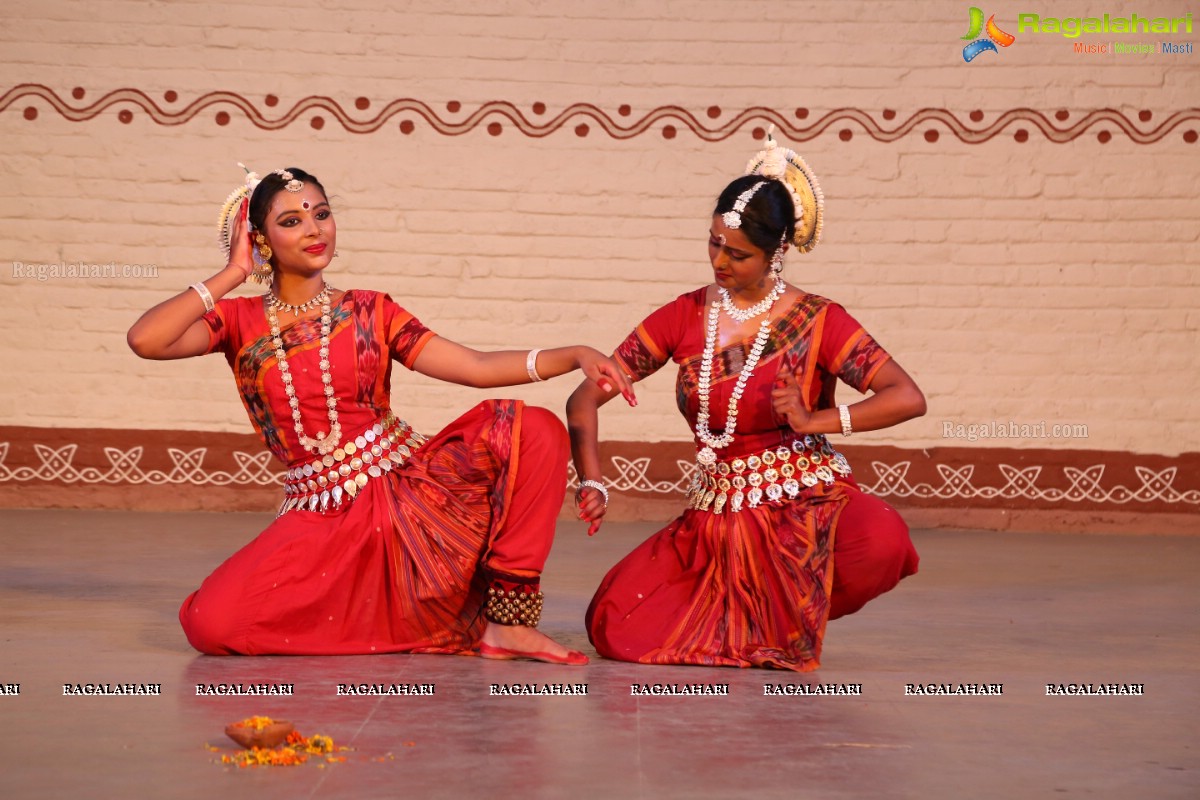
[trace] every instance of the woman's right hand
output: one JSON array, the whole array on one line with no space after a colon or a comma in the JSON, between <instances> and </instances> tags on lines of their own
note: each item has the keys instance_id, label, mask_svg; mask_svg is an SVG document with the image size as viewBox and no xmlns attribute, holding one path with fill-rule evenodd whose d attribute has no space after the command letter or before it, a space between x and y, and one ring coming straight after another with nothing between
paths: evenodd
<instances>
[{"instance_id":1,"label":"woman's right hand","mask_svg":"<svg viewBox=\"0 0 1200 800\"><path fill-rule=\"evenodd\" d=\"M603 495L597 490L591 487L585 487L576 495L576 502L578 510L578 518L589 523L588 535L592 536L599 530L607 510Z\"/></svg>"},{"instance_id":2,"label":"woman's right hand","mask_svg":"<svg viewBox=\"0 0 1200 800\"><path fill-rule=\"evenodd\" d=\"M808 426L812 418L812 413L805 405L801 390L791 369L781 368L777 376L771 394L773 409L777 419L783 424L788 425L795 433L810 433Z\"/></svg>"},{"instance_id":3,"label":"woman's right hand","mask_svg":"<svg viewBox=\"0 0 1200 800\"><path fill-rule=\"evenodd\" d=\"M243 282L250 277L254 267L253 250L254 244L249 232L248 215L248 198L243 200L238 212L233 218L230 230L230 247L228 267L235 267L243 272Z\"/></svg>"},{"instance_id":4,"label":"woman's right hand","mask_svg":"<svg viewBox=\"0 0 1200 800\"><path fill-rule=\"evenodd\" d=\"M637 403L631 380L615 360L588 346L578 346L577 367L605 393L614 391L620 393L631 407L636 407Z\"/></svg>"}]
</instances>

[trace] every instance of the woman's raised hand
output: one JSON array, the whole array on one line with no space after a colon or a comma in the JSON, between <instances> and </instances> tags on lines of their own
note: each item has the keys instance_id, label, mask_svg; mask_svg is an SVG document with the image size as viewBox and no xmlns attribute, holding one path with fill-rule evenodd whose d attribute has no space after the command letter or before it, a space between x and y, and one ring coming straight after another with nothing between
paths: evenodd
<instances>
[{"instance_id":1,"label":"woman's raised hand","mask_svg":"<svg viewBox=\"0 0 1200 800\"><path fill-rule=\"evenodd\" d=\"M796 433L803 433L812 416L812 412L805 406L799 386L791 369L787 368L785 358L785 363L781 368L777 376L771 394L772 403L774 412L781 422L786 422Z\"/></svg>"},{"instance_id":2,"label":"woman's raised hand","mask_svg":"<svg viewBox=\"0 0 1200 800\"><path fill-rule=\"evenodd\" d=\"M589 347L581 347L578 359L578 366L590 380L606 393L617 391L623 396L631 407L636 406L637 402L631 381L620 366L612 359Z\"/></svg>"},{"instance_id":3,"label":"woman's raised hand","mask_svg":"<svg viewBox=\"0 0 1200 800\"><path fill-rule=\"evenodd\" d=\"M253 241L249 232L248 215L248 199L244 199L237 214L233 218L230 230L230 249L228 266L235 266L244 273L244 280L249 278L254 267L253 250Z\"/></svg>"}]
</instances>

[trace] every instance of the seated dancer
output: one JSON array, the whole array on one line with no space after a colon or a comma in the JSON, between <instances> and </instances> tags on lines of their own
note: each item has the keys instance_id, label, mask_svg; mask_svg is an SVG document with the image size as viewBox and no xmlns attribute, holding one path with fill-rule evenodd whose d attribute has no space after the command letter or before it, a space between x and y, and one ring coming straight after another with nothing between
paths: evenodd
<instances>
[{"instance_id":1,"label":"seated dancer","mask_svg":"<svg viewBox=\"0 0 1200 800\"><path fill-rule=\"evenodd\" d=\"M636 382L672 361L678 364L676 403L696 435L697 461L688 510L614 566L597 589L586 616L590 639L603 657L644 663L776 667L800 671L817 669L826 620L851 613L917 570L918 559L903 521L886 503L859 490L846 458L834 450L826 436L886 428L925 413L925 399L913 380L840 305L785 283L779 275L789 246L808 253L818 242L824 201L813 174L795 152L777 146L768 133L767 147L751 160L746 175L731 182L718 197L707 237L714 283L685 294L651 314L619 346L614 357ZM584 382L568 400L568 422L580 486L579 515L595 534L608 506L598 451L597 409L616 393ZM838 378L870 397L850 406L835 404L834 393Z\"/></svg>"},{"instance_id":2,"label":"seated dancer","mask_svg":"<svg viewBox=\"0 0 1200 800\"><path fill-rule=\"evenodd\" d=\"M270 451L288 466L283 501L275 522L216 569L183 604L179 618L190 644L207 654L361 654L390 652L471 653L491 658L526 658L575 666L588 660L535 630L543 603L538 580L550 548L566 479L567 444L564 427L551 412L512 400L482 401L432 437L421 435L391 412L391 360L434 378L474 387L498 387L538 381L580 368L588 378L635 401L629 382L616 364L591 347L575 346L550 350L479 352L436 335L384 293L356 289L338 290L324 282L324 272L336 254L336 224L324 187L312 174L293 168L249 178L227 201L219 225L229 264L216 275L147 311L128 332L130 348L146 359L177 359L221 351L230 365L250 420ZM263 296L219 299L252 275L271 287Z\"/></svg>"}]
</instances>

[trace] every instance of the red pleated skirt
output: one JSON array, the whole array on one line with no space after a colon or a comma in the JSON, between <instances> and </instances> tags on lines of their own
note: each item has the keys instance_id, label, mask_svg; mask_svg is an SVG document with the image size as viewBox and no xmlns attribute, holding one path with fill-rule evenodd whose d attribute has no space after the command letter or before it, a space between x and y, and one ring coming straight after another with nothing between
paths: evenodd
<instances>
[{"instance_id":1,"label":"red pleated skirt","mask_svg":"<svg viewBox=\"0 0 1200 800\"><path fill-rule=\"evenodd\" d=\"M864 495L855 487L839 482L829 486L818 484L791 501L721 514L690 509L643 543L610 570L592 599L586 619L589 637L602 656L639 663L778 668L805 672L818 668L826 625L830 617L852 612L917 569L918 559L900 515L876 498ZM834 584L835 533L840 537L842 515L857 520L845 557L836 560L846 573Z\"/></svg>"},{"instance_id":2,"label":"red pleated skirt","mask_svg":"<svg viewBox=\"0 0 1200 800\"><path fill-rule=\"evenodd\" d=\"M459 653L469 650L477 641L485 624L480 612L485 585L479 567L496 532L503 527L514 488L523 406L519 401L485 401L432 437L405 465L370 481L350 504L329 512L291 511L278 518L257 537L219 566L183 604L179 617L190 644L208 654L360 654L390 652Z\"/></svg>"}]
</instances>

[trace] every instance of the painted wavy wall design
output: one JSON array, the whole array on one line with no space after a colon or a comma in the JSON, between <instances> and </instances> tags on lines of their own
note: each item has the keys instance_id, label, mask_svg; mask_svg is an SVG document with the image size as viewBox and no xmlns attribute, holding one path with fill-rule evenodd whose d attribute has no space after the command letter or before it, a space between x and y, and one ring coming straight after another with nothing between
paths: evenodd
<instances>
[{"instance_id":1,"label":"painted wavy wall design","mask_svg":"<svg viewBox=\"0 0 1200 800\"><path fill-rule=\"evenodd\" d=\"M285 110L273 94L256 101L234 92L211 91L185 103L174 90L163 92L159 101L137 88L114 89L91 101L87 90L76 86L66 98L43 84L19 84L0 95L0 113L19 109L30 123L49 110L72 122L87 122L115 112L118 121L129 125L140 115L163 127L196 124L228 125L237 114L262 130L275 131L304 123L317 130L334 123L353 134L373 134L389 126L407 136L421 126L443 136L461 136L482 128L495 137L509 132L537 139L567 130L577 136L604 135L620 141L650 134L670 139L687 132L704 141L721 141L749 129L754 138L763 138L767 125L774 124L783 139L804 142L832 134L846 142L862 134L885 144L918 134L931 144L947 134L966 144L981 144L1001 136L1025 143L1035 134L1053 143L1068 143L1090 135L1105 144L1117 133L1138 144L1154 144L1175 135L1190 145L1197 141L1200 124L1200 107L1166 113L1140 110L1135 121L1116 109L1038 111L1031 108L1014 108L992 115L976 109L960 115L948 109L921 108L902 120L895 110L883 109L878 120L872 112L855 108L838 108L818 114L805 108L787 109L752 107L737 111L711 106L698 113L671 104L635 113L629 105L621 105L613 113L589 103L576 103L554 112L537 102L524 109L509 101L488 101L471 110L456 100L436 105L407 97L380 104L365 97L354 98L351 111L331 97L306 96Z\"/></svg>"}]
</instances>

